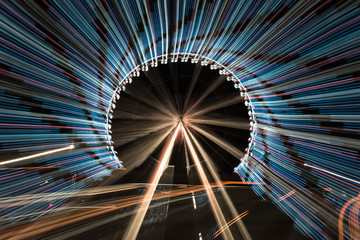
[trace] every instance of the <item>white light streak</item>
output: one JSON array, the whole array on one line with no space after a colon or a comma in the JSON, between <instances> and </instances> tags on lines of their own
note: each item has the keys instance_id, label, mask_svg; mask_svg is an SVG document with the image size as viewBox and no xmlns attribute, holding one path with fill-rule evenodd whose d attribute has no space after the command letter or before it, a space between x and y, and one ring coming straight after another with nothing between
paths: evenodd
<instances>
[{"instance_id":1,"label":"white light streak","mask_svg":"<svg viewBox=\"0 0 360 240\"><path fill-rule=\"evenodd\" d=\"M195 210L197 208L196 203L195 197L193 192L192 193L193 206Z\"/></svg>"},{"instance_id":2,"label":"white light streak","mask_svg":"<svg viewBox=\"0 0 360 240\"><path fill-rule=\"evenodd\" d=\"M34 158L51 154L67 150L73 149L76 147L72 144L67 147L60 148L35 154L24 157L22 157L14 159L1 162L0 165L4 165L17 162Z\"/></svg>"},{"instance_id":3,"label":"white light streak","mask_svg":"<svg viewBox=\"0 0 360 240\"><path fill-rule=\"evenodd\" d=\"M220 227L226 224L225 218L221 210L213 192L210 185L205 173L205 172L196 153L195 149L189 137L185 128L181 122L182 130L183 132L185 137L186 143L188 146L192 157L195 163L195 165L202 183L204 185L207 195L209 199L210 205L216 220L216 221ZM231 233L227 228L223 233L222 231L223 237L225 240L230 239L234 239Z\"/></svg>"},{"instance_id":4,"label":"white light streak","mask_svg":"<svg viewBox=\"0 0 360 240\"><path fill-rule=\"evenodd\" d=\"M175 131L172 136L170 141L167 142L164 148L163 154L161 156L158 164L150 182L149 187L146 191L142 201L135 216L133 218L131 222L124 235L123 239L130 240L134 240L136 239L146 213L148 209L159 181L164 171L168 165L171 155L175 140L180 130L180 124L178 124Z\"/></svg>"},{"instance_id":5,"label":"white light streak","mask_svg":"<svg viewBox=\"0 0 360 240\"><path fill-rule=\"evenodd\" d=\"M341 178L345 179L349 181L354 182L358 184L360 184L360 181L357 181L353 179L349 178L346 177L335 173L324 169L322 168L321 168L311 165L305 163L304 166L310 167L316 169L330 174Z\"/></svg>"},{"instance_id":6,"label":"white light streak","mask_svg":"<svg viewBox=\"0 0 360 240\"><path fill-rule=\"evenodd\" d=\"M217 173L215 166L213 166L212 162L209 156L191 132L189 132L189 135L192 140L199 151L213 178L216 182L220 182L220 177ZM226 191L222 185L220 185L219 188L222 195L226 202L226 203L230 210L233 217L238 216L239 214ZM236 222L238 227L241 233L243 238L246 240L251 240L251 237L244 224L242 220L240 219Z\"/></svg>"}]
</instances>

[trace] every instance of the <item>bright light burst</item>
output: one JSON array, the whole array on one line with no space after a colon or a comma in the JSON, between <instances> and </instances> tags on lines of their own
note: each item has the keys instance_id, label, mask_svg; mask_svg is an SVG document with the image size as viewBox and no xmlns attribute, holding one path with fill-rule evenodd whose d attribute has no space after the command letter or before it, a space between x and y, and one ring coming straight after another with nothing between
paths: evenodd
<instances>
[{"instance_id":1,"label":"bright light burst","mask_svg":"<svg viewBox=\"0 0 360 240\"><path fill-rule=\"evenodd\" d=\"M226 83L225 77L220 76L216 77L215 83L203 87L202 92L195 97L189 94L184 94L183 104L179 103L178 99L174 98L174 94L170 92L169 87L174 80L169 75L170 83L161 83L162 77L155 69L148 73L143 73L150 76L148 84L142 79L135 78L131 86L127 86L119 104L119 110L114 110L111 121L115 145L123 162L127 162L126 167L131 169L144 163L163 142L158 136L159 132L169 129L166 133L169 135L151 178L149 187L144 194L142 202L130 223L123 239L135 239L137 236L161 176L168 164L177 134L181 130L182 137L177 141L184 141L185 152L187 164L189 169L190 161L195 163L198 174L205 189L215 218L219 226L226 224L224 214L210 186L209 178L217 182L221 181L214 162L209 156L191 131L196 131L212 141L239 160L245 155L239 148L213 132L200 129L201 124L219 126L226 128L243 129L247 131L250 126L248 120L237 118L241 121L229 122L234 118L225 114L212 116L212 113L217 110L234 105L242 104L242 98L236 92L230 97L230 101L226 101L220 104L212 104L216 100L211 94L218 89L221 84ZM235 207L223 187L219 186L222 195L233 217L238 215ZM244 239L252 239L241 220L237 222ZM206 167L211 171L211 176L207 176L198 156L197 151L201 152L202 160L206 160ZM188 92L193 90L200 80L193 76L190 80ZM222 233L224 239L235 239L229 229L224 229ZM151 89L159 94L157 96L147 90L143 91L142 89ZM195 75L200 74L199 66L195 66ZM147 99L151 99L153 104L149 107ZM136 113L141 109L140 114Z\"/></svg>"},{"instance_id":2,"label":"bright light burst","mask_svg":"<svg viewBox=\"0 0 360 240\"><path fill-rule=\"evenodd\" d=\"M145 104L130 107L120 115L114 111L122 93L133 78L159 64L182 62L198 63L183 105L187 111L181 113L184 124L199 140L201 136L218 144L234 156L243 158L234 171L244 180L258 183L253 188L258 195L271 200L294 220L295 228L308 237L316 239L359 239L358 221L360 182L359 146L360 122L360 82L359 78L360 58L360 10L358 1L350 0L309 1L281 0L237 1L160 0L156 1L104 1L2 0L0 4L0 138L1 161L0 178L0 198L9 202L2 205L0 220L21 223L61 209L69 204L67 198L47 198L64 192L69 197L94 184L106 180L124 166L130 171L143 163L164 141L176 125L179 110L167 90L159 88L155 93L145 86L137 99ZM220 101L205 101L206 96L223 80L215 79L197 100L191 101L190 96L197 94L194 87L203 66L217 71L234 85L245 101L251 125L251 135L247 149L237 148L234 143L221 141L211 128L215 126L246 130L248 121L222 121L221 116L213 117L208 113L219 108L237 103L239 98L225 97ZM24 201L14 204L13 200L30 195L40 197L29 205ZM41 154L73 145L77 147L52 154ZM130 121L116 128L115 120ZM139 132L130 126L135 118ZM118 146L124 146L117 155ZM9 160L21 159L21 161L5 162ZM192 140L197 149L201 148ZM152 98L161 95L161 99Z\"/></svg>"}]
</instances>

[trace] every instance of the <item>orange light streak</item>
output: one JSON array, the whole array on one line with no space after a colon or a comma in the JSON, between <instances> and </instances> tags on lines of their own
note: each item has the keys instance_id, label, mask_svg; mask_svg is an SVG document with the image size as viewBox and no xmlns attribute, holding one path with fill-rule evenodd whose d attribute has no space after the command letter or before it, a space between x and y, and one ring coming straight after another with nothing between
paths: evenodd
<instances>
[{"instance_id":1,"label":"orange light streak","mask_svg":"<svg viewBox=\"0 0 360 240\"><path fill-rule=\"evenodd\" d=\"M137 212L131 221L131 222L124 235L123 239L130 240L135 240L137 236L151 201L160 179L164 171L168 165L176 137L178 136L180 129L180 125L178 122L176 129L171 138L170 137L164 147L155 171L150 182L150 187L146 191Z\"/></svg>"},{"instance_id":2,"label":"orange light streak","mask_svg":"<svg viewBox=\"0 0 360 240\"><path fill-rule=\"evenodd\" d=\"M343 220L346 210L350 205L356 201L360 200L360 192L359 195L356 197L349 200L349 201L345 203L340 212L339 217L338 224L339 240L343 240L344 239L343 224Z\"/></svg>"},{"instance_id":3,"label":"orange light streak","mask_svg":"<svg viewBox=\"0 0 360 240\"><path fill-rule=\"evenodd\" d=\"M225 225L218 229L218 231L217 231L212 235L214 235L213 239L214 239L221 234L224 230L228 228L233 224L242 218L249 214L248 210L244 212L238 215L238 216L231 220Z\"/></svg>"},{"instance_id":4,"label":"orange light streak","mask_svg":"<svg viewBox=\"0 0 360 240\"><path fill-rule=\"evenodd\" d=\"M123 191L135 189L142 187L141 185L137 184L136 185L132 185L116 187L112 187L97 189L85 190L75 193L75 194L70 191L61 192L57 193L48 193L30 194L13 197L2 198L0 201L0 208L4 208L16 206L20 206L27 205L32 203L48 201L53 201L58 199L71 198L83 196L93 196L97 195L110 193Z\"/></svg>"},{"instance_id":5,"label":"orange light streak","mask_svg":"<svg viewBox=\"0 0 360 240\"><path fill-rule=\"evenodd\" d=\"M53 231L59 228L69 226L69 225L108 213L124 208L133 206L141 203L143 197L130 197L128 198L114 201L107 203L96 205L97 207L92 206L87 209L85 208L54 216L49 217L45 219L15 227L0 231L0 235L5 239L13 238L20 239L24 239L33 238L38 235L51 231ZM164 193L155 193L153 199L154 200L184 195L193 192L205 191L205 186L199 185L201 186L196 186L185 189L179 189ZM210 188L218 187L224 185L247 185L256 184L258 183L253 183L237 181L224 181L222 182L216 182L210 183Z\"/></svg>"},{"instance_id":6,"label":"orange light streak","mask_svg":"<svg viewBox=\"0 0 360 240\"><path fill-rule=\"evenodd\" d=\"M186 130L184 126L182 124L182 130L184 134L186 142L189 148L192 157L195 163L196 168L200 177L201 181L205 188L213 213L218 224L219 225L221 226L226 224L226 221L217 201L206 176L204 170L201 165L200 161L192 144ZM222 232L224 240L230 239L234 239L229 229L225 229L227 230Z\"/></svg>"},{"instance_id":7,"label":"orange light streak","mask_svg":"<svg viewBox=\"0 0 360 240\"><path fill-rule=\"evenodd\" d=\"M13 197L2 198L0 201L0 208L4 208L12 206L24 206L24 200L27 204L39 202L43 202L46 198L46 201L52 201L58 199L71 198L83 196L93 196L97 195L117 192L130 190L139 188L145 186L142 184L131 184L131 185L115 187L106 187L91 189L80 191L74 194L71 192L48 193L30 194ZM214 183L210 183L211 187L221 187L227 185L255 185L260 183L249 182L233 181L223 181L221 182L219 181ZM187 185L179 185L176 187L180 188L187 189ZM192 187L192 188L198 189L198 187Z\"/></svg>"},{"instance_id":8,"label":"orange light streak","mask_svg":"<svg viewBox=\"0 0 360 240\"><path fill-rule=\"evenodd\" d=\"M297 190L292 190L292 191L283 196L278 199L279 202L284 200L295 193L296 191Z\"/></svg>"},{"instance_id":9,"label":"orange light streak","mask_svg":"<svg viewBox=\"0 0 360 240\"><path fill-rule=\"evenodd\" d=\"M360 201L358 201L351 207L350 214L349 224L350 234L352 240L356 240L360 239L360 229L358 217L360 208Z\"/></svg>"}]
</instances>

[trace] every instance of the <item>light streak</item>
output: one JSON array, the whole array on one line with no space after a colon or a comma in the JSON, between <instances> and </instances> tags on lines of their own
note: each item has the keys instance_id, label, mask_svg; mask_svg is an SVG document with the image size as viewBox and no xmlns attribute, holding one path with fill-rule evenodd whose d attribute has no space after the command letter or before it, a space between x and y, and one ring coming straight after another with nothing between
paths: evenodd
<instances>
[{"instance_id":1,"label":"light streak","mask_svg":"<svg viewBox=\"0 0 360 240\"><path fill-rule=\"evenodd\" d=\"M93 188L85 189L75 193L71 191L66 191L51 193L47 193L31 194L21 195L14 197L5 197L1 198L0 203L0 208L5 208L10 206L21 206L30 204L34 203L43 202L44 200L49 201L53 201L59 199L80 197L83 196L92 196L109 193L112 193L136 189L146 186L145 184L139 184L132 184L124 186L109 187ZM213 187L219 187L229 185L246 185L250 186L258 183L246 182L225 181L219 182L209 184ZM178 188L188 188L183 185L179 185ZM192 187L189 189L193 189L198 189L198 187Z\"/></svg>"},{"instance_id":2,"label":"light streak","mask_svg":"<svg viewBox=\"0 0 360 240\"><path fill-rule=\"evenodd\" d=\"M56 149L43 152L31 155L24 157L22 157L10 160L0 162L0 166L3 165L14 163L18 162L35 158L42 156L43 156L59 152L68 150L73 149L75 148L75 144L74 146L73 144L66 147Z\"/></svg>"},{"instance_id":3,"label":"light streak","mask_svg":"<svg viewBox=\"0 0 360 240\"><path fill-rule=\"evenodd\" d=\"M349 206L355 202L359 201L360 199L360 192L359 195L351 199L344 204L340 211L340 212L338 220L338 228L339 240L344 240L344 231L343 227L344 223L343 224L344 218L344 216L346 211Z\"/></svg>"},{"instance_id":4,"label":"light streak","mask_svg":"<svg viewBox=\"0 0 360 240\"><path fill-rule=\"evenodd\" d=\"M359 215L360 205L360 201L358 201L351 207L349 219L350 219L349 222L350 235L352 240L360 239L360 232Z\"/></svg>"},{"instance_id":5,"label":"light streak","mask_svg":"<svg viewBox=\"0 0 360 240\"><path fill-rule=\"evenodd\" d=\"M278 199L279 202L284 200L290 196L294 194L295 194L296 190L292 190L292 191L283 196Z\"/></svg>"},{"instance_id":6,"label":"light streak","mask_svg":"<svg viewBox=\"0 0 360 240\"><path fill-rule=\"evenodd\" d=\"M360 184L360 181L357 181L353 179L343 176L327 170L322 168L321 168L311 165L305 163L304 166L310 167L320 171L325 172L338 177L341 178L342 178L355 183Z\"/></svg>"},{"instance_id":7,"label":"light streak","mask_svg":"<svg viewBox=\"0 0 360 240\"><path fill-rule=\"evenodd\" d=\"M8 237L16 237L18 239L24 239L29 238L63 227L94 217L128 207L142 203L143 197L130 197L125 199L117 200L107 203L100 204L87 209L87 208L82 209L68 213L64 213L60 215L50 216L42 220L22 226L14 227L0 231L1 236ZM185 189L179 189L164 193L155 193L152 199L155 200L178 196L206 190L206 186L200 185L201 186L196 186ZM223 182L216 182L210 183L210 188L220 187L219 186L232 184L243 185L249 185L254 183L227 181Z\"/></svg>"},{"instance_id":8,"label":"light streak","mask_svg":"<svg viewBox=\"0 0 360 240\"><path fill-rule=\"evenodd\" d=\"M212 83L210 87L206 89L204 93L199 97L198 96L198 100L189 107L184 114L185 115L190 115L194 112L196 112L196 109L201 102L210 94L218 87L219 87L220 84L224 82L224 78L223 77L219 77L217 80Z\"/></svg>"},{"instance_id":9,"label":"light streak","mask_svg":"<svg viewBox=\"0 0 360 240\"><path fill-rule=\"evenodd\" d=\"M216 134L209 131L206 131L202 128L201 128L194 124L189 124L191 128L203 135L221 147L232 155L240 160L245 154L240 150L236 147L227 141L217 136L216 135Z\"/></svg>"},{"instance_id":10,"label":"light streak","mask_svg":"<svg viewBox=\"0 0 360 240\"><path fill-rule=\"evenodd\" d=\"M133 131L133 128L129 128L129 125L133 124L133 121L127 121L125 120L121 121L121 126L120 126L113 130L113 137L117 144L122 145L133 142L135 141L143 138L166 128L172 127L173 124L171 122L170 123L168 117L165 122L158 119L160 121L146 121L146 123L141 123L141 121L137 121L136 128L137 126L136 132Z\"/></svg>"},{"instance_id":11,"label":"light streak","mask_svg":"<svg viewBox=\"0 0 360 240\"><path fill-rule=\"evenodd\" d=\"M155 171L154 172L150 182L150 187L146 191L139 207L138 208L137 212L131 221L124 235L123 239L129 240L132 239L136 239L144 218L147 211L156 189L159 181L164 171L168 165L171 155L174 143L179 133L180 129L180 124L179 122L172 136L169 139L164 147Z\"/></svg>"},{"instance_id":12,"label":"light streak","mask_svg":"<svg viewBox=\"0 0 360 240\"><path fill-rule=\"evenodd\" d=\"M196 204L196 200L193 192L192 193L193 206L195 210L197 208Z\"/></svg>"},{"instance_id":13,"label":"light streak","mask_svg":"<svg viewBox=\"0 0 360 240\"><path fill-rule=\"evenodd\" d=\"M193 119L200 121L204 119L204 114L218 109L223 108L237 104L244 100L239 96L238 95L235 97L231 96L231 97L222 101L217 101L213 103L209 104L205 104L207 105L201 107L198 111L196 111L191 114L186 114ZM197 119L195 118L198 117L201 116L201 118L197 118ZM227 120L231 120L233 119L229 119ZM218 119L213 119L216 120Z\"/></svg>"},{"instance_id":14,"label":"light streak","mask_svg":"<svg viewBox=\"0 0 360 240\"><path fill-rule=\"evenodd\" d=\"M211 159L199 142L190 131L188 132L192 141L194 142L202 157L213 178L216 182L220 182L220 177L217 172ZM223 186L219 186L220 191L222 195L225 200L227 207L229 208L232 215L234 217L238 215L238 212L235 207L229 196ZM236 221L238 227L243 238L247 240L251 240L251 237L244 224L240 218L239 221Z\"/></svg>"},{"instance_id":15,"label":"light streak","mask_svg":"<svg viewBox=\"0 0 360 240\"><path fill-rule=\"evenodd\" d=\"M187 147L188 146L184 145L185 154L186 166L187 172L187 174L188 176L191 169L189 159L187 148Z\"/></svg>"},{"instance_id":16,"label":"light streak","mask_svg":"<svg viewBox=\"0 0 360 240\"><path fill-rule=\"evenodd\" d=\"M196 119L192 118L189 122L191 123L204 124L216 126L228 127L230 128L237 129L248 130L250 126L249 123L249 121L244 119L218 119L220 118L214 119L208 119L205 117L203 117L199 119L195 118Z\"/></svg>"},{"instance_id":17,"label":"light streak","mask_svg":"<svg viewBox=\"0 0 360 240\"><path fill-rule=\"evenodd\" d=\"M0 168L0 170L38 170L53 169L57 169L61 167L59 166L55 166L49 167L43 166L45 167L18 167L10 168L12 167L7 168L9 167L5 168Z\"/></svg>"},{"instance_id":18,"label":"light streak","mask_svg":"<svg viewBox=\"0 0 360 240\"><path fill-rule=\"evenodd\" d=\"M213 234L213 238L211 239L214 239L221 234L224 230L228 228L233 224L238 221L242 218L249 214L249 211L248 210L240 214L236 217L231 220L225 225L221 227Z\"/></svg>"},{"instance_id":19,"label":"light streak","mask_svg":"<svg viewBox=\"0 0 360 240\"><path fill-rule=\"evenodd\" d=\"M210 205L218 225L224 225L226 222L222 212L213 192L211 189L209 182L204 171L202 167L199 159L188 135L187 132L186 128L182 125L182 131L185 137L185 141L187 145L189 148L192 158L195 163L196 168L198 172L200 179L206 190L207 195L209 199ZM231 232L227 230L222 233L225 240L229 239L233 239Z\"/></svg>"},{"instance_id":20,"label":"light streak","mask_svg":"<svg viewBox=\"0 0 360 240\"><path fill-rule=\"evenodd\" d=\"M124 149L119 151L119 155L123 161L127 163L126 165L127 171L130 171L136 167L142 164L151 154L163 141L171 132L171 130L177 125L169 125L168 127L164 126L158 131L151 133L149 133L138 141L133 141ZM121 134L118 135L121 137ZM126 174L126 172L123 173Z\"/></svg>"},{"instance_id":21,"label":"light streak","mask_svg":"<svg viewBox=\"0 0 360 240\"><path fill-rule=\"evenodd\" d=\"M199 65L195 65L195 69L193 75L191 79L191 82L189 88L185 94L186 94L186 96L184 102L184 109L188 109L189 101L190 103L190 98L195 87L195 85L199 78L199 76L201 72L201 67Z\"/></svg>"}]
</instances>

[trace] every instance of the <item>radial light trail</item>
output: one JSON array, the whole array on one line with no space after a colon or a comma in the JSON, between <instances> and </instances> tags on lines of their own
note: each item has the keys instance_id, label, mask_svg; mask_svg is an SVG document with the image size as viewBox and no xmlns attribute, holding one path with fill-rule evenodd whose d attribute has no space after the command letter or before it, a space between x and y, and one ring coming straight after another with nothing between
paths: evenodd
<instances>
[{"instance_id":1,"label":"radial light trail","mask_svg":"<svg viewBox=\"0 0 360 240\"><path fill-rule=\"evenodd\" d=\"M188 132L189 134L191 139L195 144L201 155L209 171L213 178L216 182L220 182L220 177L217 172L215 168L212 160L206 152L199 142L189 130ZM225 205L229 208L232 215L234 217L238 216L238 212L235 207L229 196L223 186L221 185L219 188L221 193L224 198L227 205ZM251 240L251 237L244 224L242 220L240 218L238 222L237 220L237 225L244 240Z\"/></svg>"},{"instance_id":2,"label":"radial light trail","mask_svg":"<svg viewBox=\"0 0 360 240\"><path fill-rule=\"evenodd\" d=\"M323 172L333 175L337 177L342 178L355 183L360 184L360 181L357 181L353 179L340 175L328 170L321 168L311 165L305 163L304 166L310 167Z\"/></svg>"},{"instance_id":3,"label":"radial light trail","mask_svg":"<svg viewBox=\"0 0 360 240\"><path fill-rule=\"evenodd\" d=\"M171 137L169 137L167 142L164 147L158 163L156 168L151 178L149 187L146 191L144 195L143 199L140 205L137 210L137 212L131 221L124 235L123 240L134 240L136 239L144 218L149 206L160 179L169 162L176 137L177 137L180 131L180 124L179 122L176 128Z\"/></svg>"},{"instance_id":4,"label":"radial light trail","mask_svg":"<svg viewBox=\"0 0 360 240\"><path fill-rule=\"evenodd\" d=\"M22 161L39 157L55 153L68 150L73 149L75 148L75 144L74 146L73 144L66 147L56 149L43 152L27 156L14 159L0 162L0 166L2 165L11 164L9 163L14 163Z\"/></svg>"},{"instance_id":5,"label":"radial light trail","mask_svg":"<svg viewBox=\"0 0 360 240\"><path fill-rule=\"evenodd\" d=\"M129 171L142 164L153 152L163 141L171 132L171 130L177 125L171 125L169 126L147 135L137 140L141 141L136 141L130 142L128 146L123 150L118 152L122 156L122 160L128 163L126 166ZM122 174L126 174L125 172ZM121 138L121 133L120 136Z\"/></svg>"},{"instance_id":6,"label":"radial light trail","mask_svg":"<svg viewBox=\"0 0 360 240\"><path fill-rule=\"evenodd\" d=\"M192 158L195 163L196 168L199 175L200 179L206 190L207 196L208 196L211 207L216 220L219 226L222 226L226 224L226 222L223 214L218 203L212 190L211 189L209 182L207 178L204 170L196 153L196 151L192 144L187 132L186 128L185 128L182 123L182 131L185 137L186 144L188 145ZM228 229L222 233L225 240L229 239L234 239L231 232Z\"/></svg>"},{"instance_id":7,"label":"radial light trail","mask_svg":"<svg viewBox=\"0 0 360 240\"><path fill-rule=\"evenodd\" d=\"M138 87L142 89L142 91L140 92L130 92L126 94L128 94L132 97L141 102L148 108L151 108L156 109L157 112L164 115L165 116L170 116L175 114L176 112L171 98L167 92L161 88L160 92L151 91L151 85L149 85L149 83L139 81L135 83L137 88ZM160 96L166 99L164 100L162 99L158 96ZM148 99L152 99L151 103ZM137 113L140 112L141 114L141 111L137 111ZM146 71L145 74L146 76Z\"/></svg>"},{"instance_id":8,"label":"radial light trail","mask_svg":"<svg viewBox=\"0 0 360 240\"><path fill-rule=\"evenodd\" d=\"M202 67L198 65L196 65L194 72L192 76L190 85L187 91L186 90L186 94L184 102L184 109L187 109L189 104L190 98L194 89L195 85L198 80L199 76L201 72L201 69Z\"/></svg>"},{"instance_id":9,"label":"radial light trail","mask_svg":"<svg viewBox=\"0 0 360 240\"><path fill-rule=\"evenodd\" d=\"M174 100L172 96L172 94L166 86L165 87L164 81L168 80L157 71L153 71L152 73L152 77L148 77L149 73L148 72L144 72L144 74L151 83L153 85L149 88L156 86L155 90L156 92L155 96L158 98L162 105L164 109L161 111L163 112L167 111L167 116L172 115L176 115L177 112L175 106ZM145 103L149 104L148 100ZM142 92L139 94L142 95Z\"/></svg>"},{"instance_id":10,"label":"radial light trail","mask_svg":"<svg viewBox=\"0 0 360 240\"><path fill-rule=\"evenodd\" d=\"M192 118L193 118L197 116L202 115L209 112L222 108L223 108L237 104L241 103L243 100L240 96L236 95L235 97L233 96L227 99L223 99L222 101L214 101L214 102L201 105L198 110L190 114L187 115Z\"/></svg>"},{"instance_id":11,"label":"radial light trail","mask_svg":"<svg viewBox=\"0 0 360 240\"><path fill-rule=\"evenodd\" d=\"M190 115L195 112L196 112L199 105L205 98L209 95L218 87L224 82L224 77L222 76L220 76L217 80L212 83L210 87L206 89L204 93L199 97L197 99L194 103L190 104L190 107L186 109L185 110L184 115Z\"/></svg>"},{"instance_id":12,"label":"radial light trail","mask_svg":"<svg viewBox=\"0 0 360 240\"><path fill-rule=\"evenodd\" d=\"M43 166L45 167L16 167L12 168L10 167L0 168L0 170L39 170L54 169L60 168L60 166L55 166L49 167Z\"/></svg>"},{"instance_id":13,"label":"radial light trail","mask_svg":"<svg viewBox=\"0 0 360 240\"><path fill-rule=\"evenodd\" d=\"M162 113L157 112L154 108L151 108L143 104L138 106L139 107L134 108L134 102L125 102L125 100L121 100L122 111L116 114L115 117L121 118L122 119L143 120L151 120L155 119L164 120L168 120L169 116Z\"/></svg>"},{"instance_id":14,"label":"radial light trail","mask_svg":"<svg viewBox=\"0 0 360 240\"><path fill-rule=\"evenodd\" d=\"M214 118L212 118L204 117L199 119L197 118L191 118L190 124L191 123L203 124L217 126L227 127L231 128L236 129L248 130L250 126L248 120L237 118L229 120L228 119Z\"/></svg>"},{"instance_id":15,"label":"radial light trail","mask_svg":"<svg viewBox=\"0 0 360 240\"><path fill-rule=\"evenodd\" d=\"M136 121L136 128L134 131L135 123L131 121L122 120L121 122L121 126L114 128L113 131L114 138L112 139L116 142L116 146L126 144L134 141L143 139L143 138L159 131L165 128L169 128L174 124L168 119L165 121L157 120L153 120L152 118L152 121Z\"/></svg>"},{"instance_id":16,"label":"radial light trail","mask_svg":"<svg viewBox=\"0 0 360 240\"><path fill-rule=\"evenodd\" d=\"M191 128L198 132L209 139L228 152L232 155L240 160L245 154L246 153L244 153L236 147L230 143L222 139L215 135L215 133L211 133L208 129L208 131L206 131L194 124L189 124Z\"/></svg>"}]
</instances>

